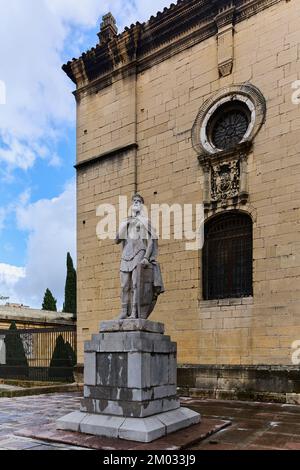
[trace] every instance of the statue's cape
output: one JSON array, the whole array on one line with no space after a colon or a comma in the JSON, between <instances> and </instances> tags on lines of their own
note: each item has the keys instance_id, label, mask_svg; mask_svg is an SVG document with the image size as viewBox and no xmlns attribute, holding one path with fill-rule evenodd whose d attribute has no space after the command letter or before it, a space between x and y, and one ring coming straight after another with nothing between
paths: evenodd
<instances>
[{"instance_id":1,"label":"statue's cape","mask_svg":"<svg viewBox=\"0 0 300 470\"><path fill-rule=\"evenodd\" d=\"M159 263L155 262L151 264L153 264L154 272L154 282L153 284L156 290L158 295L159 295L165 292L164 284L163 281L160 267Z\"/></svg>"}]
</instances>

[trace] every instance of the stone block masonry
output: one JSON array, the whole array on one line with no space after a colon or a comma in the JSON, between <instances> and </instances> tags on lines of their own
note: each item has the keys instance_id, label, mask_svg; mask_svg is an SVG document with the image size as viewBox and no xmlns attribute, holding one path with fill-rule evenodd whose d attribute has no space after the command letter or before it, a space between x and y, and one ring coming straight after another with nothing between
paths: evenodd
<instances>
[{"instance_id":1,"label":"stone block masonry","mask_svg":"<svg viewBox=\"0 0 300 470\"><path fill-rule=\"evenodd\" d=\"M118 73L121 63L110 73L106 74L101 62L101 46L90 56L91 71L87 56L68 65L68 74L77 84L78 136L77 159L78 171L78 363L83 364L83 344L97 328L99 321L117 316L120 305L119 266L119 248L110 240L99 242L96 235L97 218L96 211L99 204L108 203L118 207L119 194L131 197L135 190L135 183L145 198L146 204L203 203L204 176L191 142L191 130L196 117L204 102L226 86L248 82L259 88L266 100L266 120L254 142L247 169L249 204L243 208L253 218L253 299L228 299L227 305L203 301L201 252L185 250L185 241L173 240L160 240L160 260L167 293L159 300L153 319L165 323L167 332L178 345L178 359L181 364L274 365L291 365L292 343L300 338L299 301L299 232L299 174L299 107L292 103L292 82L299 80L300 4L299 0L283 1L235 1L232 72L223 78L219 73L217 27L213 19L218 15L217 2L206 1L180 4L147 25L135 68ZM120 38L120 57L127 57L121 41L134 40L134 29ZM189 9L202 7L206 10L196 16ZM179 29L173 37L168 25ZM151 44L153 26L156 40ZM81 164L93 159L88 165ZM99 78L95 77L97 67Z\"/></svg>"},{"instance_id":2,"label":"stone block masonry","mask_svg":"<svg viewBox=\"0 0 300 470\"><path fill-rule=\"evenodd\" d=\"M143 25L137 25L65 66L65 70L76 85L77 117L78 315L78 370L83 368L85 343L97 329L99 321L117 317L120 305L119 262L120 250L112 240L98 241L95 229L100 220L96 212L100 204L109 203L119 209L119 194L131 198L136 189L143 194L147 208L154 204L198 204L204 202L206 174L200 164L192 144L191 131L197 115L205 102L227 87L247 83L259 88L266 102L266 119L255 139L247 160L248 203L239 205L239 209L249 214L253 222L253 298L203 300L202 251L186 251L184 241L174 239L172 224L170 240L159 240L160 261L166 292L159 300L152 318L165 324L167 333L178 346L178 363L192 367L237 366L244 370L261 366L284 367L288 375L296 350L292 348L300 338L300 194L299 190L300 174L300 106L292 102L292 84L300 79L300 0L242 0L213 2L209 0L178 3ZM239 393L261 393L261 379L250 381L237 379L227 385L219 379L218 372L208 381L201 371L201 378L189 387L201 389L209 387L209 392L239 388ZM292 380L287 387L275 388L280 393L299 393L296 381ZM267 377L263 392L274 389L274 376L271 372ZM150 398L143 390L133 392L144 403ZM96 387L97 377L93 376L87 387ZM106 389L103 399L115 400ZM85 399L95 400L93 390L85 390L93 394ZM145 363L148 351L139 356Z\"/></svg>"}]
</instances>

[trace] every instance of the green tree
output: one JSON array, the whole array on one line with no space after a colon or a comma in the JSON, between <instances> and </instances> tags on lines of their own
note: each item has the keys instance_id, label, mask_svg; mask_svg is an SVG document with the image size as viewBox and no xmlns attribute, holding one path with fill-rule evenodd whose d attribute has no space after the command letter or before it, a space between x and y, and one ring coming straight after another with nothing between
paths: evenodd
<instances>
[{"instance_id":1,"label":"green tree","mask_svg":"<svg viewBox=\"0 0 300 470\"><path fill-rule=\"evenodd\" d=\"M74 381L73 368L76 363L76 355L73 350L71 346L68 342L66 343L62 335L59 335L57 338L50 365L49 374L49 378L55 380Z\"/></svg>"},{"instance_id":2,"label":"green tree","mask_svg":"<svg viewBox=\"0 0 300 470\"><path fill-rule=\"evenodd\" d=\"M49 289L47 289L45 293L42 308L42 310L53 311L57 311L57 301L54 297Z\"/></svg>"},{"instance_id":3,"label":"green tree","mask_svg":"<svg viewBox=\"0 0 300 470\"><path fill-rule=\"evenodd\" d=\"M68 357L70 365L74 367L77 363L77 356L70 343L66 341L65 346Z\"/></svg>"},{"instance_id":4,"label":"green tree","mask_svg":"<svg viewBox=\"0 0 300 470\"><path fill-rule=\"evenodd\" d=\"M13 321L10 326L9 331L6 335L4 340L5 344L6 352L6 366L10 366L13 367L12 371L12 378L14 375L16 366L18 369L17 376L19 377L23 376L25 379L28 375L28 363L23 344L23 343L19 333L18 335L16 323Z\"/></svg>"},{"instance_id":5,"label":"green tree","mask_svg":"<svg viewBox=\"0 0 300 470\"><path fill-rule=\"evenodd\" d=\"M76 315L77 311L77 278L76 271L74 267L72 258L69 252L67 255L67 272L65 288L65 299L63 307L63 312L68 313L72 313Z\"/></svg>"}]
</instances>

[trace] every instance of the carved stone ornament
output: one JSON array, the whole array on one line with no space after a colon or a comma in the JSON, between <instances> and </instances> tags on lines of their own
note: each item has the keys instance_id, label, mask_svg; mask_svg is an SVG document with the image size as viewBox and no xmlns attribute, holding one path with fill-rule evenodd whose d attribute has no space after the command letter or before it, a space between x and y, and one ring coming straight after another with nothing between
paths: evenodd
<instances>
[{"instance_id":1,"label":"carved stone ornament","mask_svg":"<svg viewBox=\"0 0 300 470\"><path fill-rule=\"evenodd\" d=\"M220 202L225 201L230 198L238 197L239 193L240 181L240 170L239 161L231 161L212 166L211 175L211 198L212 202Z\"/></svg>"},{"instance_id":2,"label":"carved stone ornament","mask_svg":"<svg viewBox=\"0 0 300 470\"><path fill-rule=\"evenodd\" d=\"M248 200L247 159L254 139L265 121L266 111L266 102L261 92L254 86L250 84L243 84L228 87L219 91L205 102L198 114L192 130L192 139L193 145L204 173L204 184L203 199L206 212L219 205L223 207L231 203L245 204Z\"/></svg>"},{"instance_id":3,"label":"carved stone ornament","mask_svg":"<svg viewBox=\"0 0 300 470\"><path fill-rule=\"evenodd\" d=\"M219 71L221 76L224 77L225 77L231 74L233 66L233 59L229 59L219 64Z\"/></svg>"}]
</instances>

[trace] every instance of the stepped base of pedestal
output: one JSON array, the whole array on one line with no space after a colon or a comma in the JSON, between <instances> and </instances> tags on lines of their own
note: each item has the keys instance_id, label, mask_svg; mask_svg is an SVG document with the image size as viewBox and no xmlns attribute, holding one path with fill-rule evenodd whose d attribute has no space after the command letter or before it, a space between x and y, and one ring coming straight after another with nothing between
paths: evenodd
<instances>
[{"instance_id":1,"label":"stepped base of pedestal","mask_svg":"<svg viewBox=\"0 0 300 470\"><path fill-rule=\"evenodd\" d=\"M148 443L174 432L192 425L197 424L201 421L201 416L197 413L187 408L178 408L178 409L143 418L128 418L105 415L89 414L81 412L75 412L57 420L57 429L78 432L98 436Z\"/></svg>"}]
</instances>

